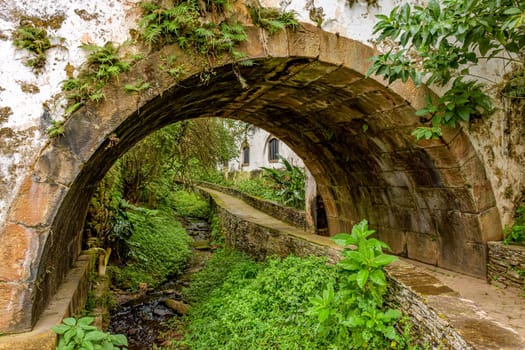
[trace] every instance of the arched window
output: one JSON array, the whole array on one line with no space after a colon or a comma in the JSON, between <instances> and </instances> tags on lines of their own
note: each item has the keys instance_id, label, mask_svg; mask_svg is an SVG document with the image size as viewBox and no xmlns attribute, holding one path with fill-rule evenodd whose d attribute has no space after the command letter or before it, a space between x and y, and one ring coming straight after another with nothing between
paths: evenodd
<instances>
[{"instance_id":1,"label":"arched window","mask_svg":"<svg viewBox=\"0 0 525 350\"><path fill-rule=\"evenodd\" d=\"M269 142L269 148L268 146L269 154L269 161L271 162L275 162L279 160L278 156L279 154L279 140L275 138L272 138Z\"/></svg>"},{"instance_id":2,"label":"arched window","mask_svg":"<svg viewBox=\"0 0 525 350\"><path fill-rule=\"evenodd\" d=\"M242 166L248 166L250 161L249 152L250 149L248 145L244 145L242 149Z\"/></svg>"}]
</instances>

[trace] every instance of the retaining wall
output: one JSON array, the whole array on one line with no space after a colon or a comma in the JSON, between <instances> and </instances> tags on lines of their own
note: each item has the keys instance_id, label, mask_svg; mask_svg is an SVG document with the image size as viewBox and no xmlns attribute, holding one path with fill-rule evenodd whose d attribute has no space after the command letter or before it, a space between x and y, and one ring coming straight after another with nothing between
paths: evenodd
<instances>
[{"instance_id":1,"label":"retaining wall","mask_svg":"<svg viewBox=\"0 0 525 350\"><path fill-rule=\"evenodd\" d=\"M488 242L488 260L487 277L490 282L496 282L508 286L516 287L525 289L525 246L511 245L505 245L501 242Z\"/></svg>"}]
</instances>

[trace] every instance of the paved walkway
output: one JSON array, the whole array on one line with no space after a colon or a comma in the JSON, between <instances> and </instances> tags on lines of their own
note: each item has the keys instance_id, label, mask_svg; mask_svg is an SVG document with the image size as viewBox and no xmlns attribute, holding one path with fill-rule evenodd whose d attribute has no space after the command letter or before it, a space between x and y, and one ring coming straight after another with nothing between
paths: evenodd
<instances>
[{"instance_id":1,"label":"paved walkway","mask_svg":"<svg viewBox=\"0 0 525 350\"><path fill-rule=\"evenodd\" d=\"M493 319L504 327L514 329L525 340L525 298L521 296L524 292L516 288L503 288L489 284L484 280L464 275L407 259L401 260L416 266L438 279L445 285L459 293L461 297L473 301L489 318ZM236 216L276 230L283 231L319 244L337 247L332 241L324 237L309 233L278 220L252 207L240 199L205 187L205 191L210 193Z\"/></svg>"}]
</instances>

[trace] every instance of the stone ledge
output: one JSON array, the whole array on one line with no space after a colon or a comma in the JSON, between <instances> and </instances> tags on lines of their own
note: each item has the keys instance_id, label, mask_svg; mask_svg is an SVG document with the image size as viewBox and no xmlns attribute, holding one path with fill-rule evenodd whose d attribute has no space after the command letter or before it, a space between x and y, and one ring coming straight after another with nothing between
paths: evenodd
<instances>
[{"instance_id":1,"label":"stone ledge","mask_svg":"<svg viewBox=\"0 0 525 350\"><path fill-rule=\"evenodd\" d=\"M89 275L92 268L91 256L87 255L81 255L67 275L63 283L42 314L32 331L23 333L0 336L0 350L54 350L56 347L57 336L51 329L52 326L60 324L63 318L68 317L77 313L84 308L87 292L89 289Z\"/></svg>"},{"instance_id":2,"label":"stone ledge","mask_svg":"<svg viewBox=\"0 0 525 350\"><path fill-rule=\"evenodd\" d=\"M471 301L461 298L459 294L432 276L406 261L400 260L388 266L387 275L390 282L387 303L393 307L399 307L412 321L416 334L422 342L427 342L432 349L453 349L457 350L492 349L521 350L525 348L525 341L513 330L491 319ZM269 255L285 256L292 253L299 256L314 255L325 255L332 263L341 259L340 252L332 241L326 237L305 233L297 233L297 229L283 223L269 221L266 223L249 215L239 215L239 207L234 211L228 208L228 196L217 191L202 189L208 192L213 201L224 232L228 232L225 242L261 259Z\"/></svg>"}]
</instances>

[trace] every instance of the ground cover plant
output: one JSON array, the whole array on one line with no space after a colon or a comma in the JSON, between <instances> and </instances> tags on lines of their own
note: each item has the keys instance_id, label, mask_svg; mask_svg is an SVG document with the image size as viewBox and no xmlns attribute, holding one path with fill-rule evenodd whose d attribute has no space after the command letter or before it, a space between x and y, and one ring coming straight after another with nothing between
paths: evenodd
<instances>
[{"instance_id":1,"label":"ground cover plant","mask_svg":"<svg viewBox=\"0 0 525 350\"><path fill-rule=\"evenodd\" d=\"M398 330L401 325L401 312L384 306L383 297L386 291L386 280L383 268L396 258L381 252L385 244L371 237L374 231L368 229L367 222L363 221L354 227L351 234L340 234L333 240L345 247L343 260L336 265L328 264L326 257L270 257L261 265L238 253L227 251L220 252L209 261L206 268L195 275L185 294L193 306L178 334L187 332L183 340L175 340L165 349L418 349L416 345L410 345L409 333L400 334ZM349 249L350 244L358 249Z\"/></svg>"},{"instance_id":2,"label":"ground cover plant","mask_svg":"<svg viewBox=\"0 0 525 350\"><path fill-rule=\"evenodd\" d=\"M128 254L122 267L112 266L113 278L117 287L133 291L139 289L141 283L147 283L148 287L154 288L163 282L169 277L181 273L191 255L189 245L190 239L180 222L171 214L160 211L154 211L143 208L136 208L127 211L128 217L133 227L133 232L126 242L128 249Z\"/></svg>"}]
</instances>

